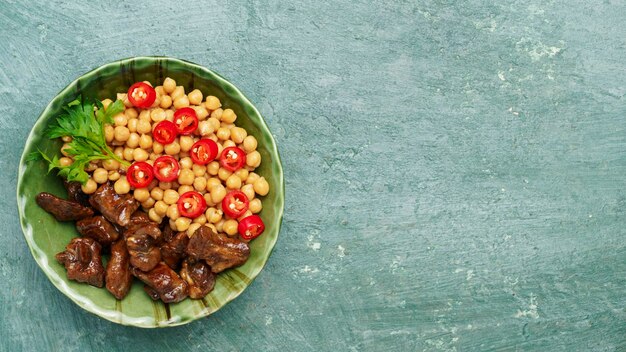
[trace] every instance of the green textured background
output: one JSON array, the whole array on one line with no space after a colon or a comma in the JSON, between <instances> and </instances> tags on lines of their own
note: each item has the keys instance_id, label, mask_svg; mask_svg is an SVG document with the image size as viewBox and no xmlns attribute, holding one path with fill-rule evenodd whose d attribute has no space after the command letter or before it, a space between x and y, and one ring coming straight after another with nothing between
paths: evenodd
<instances>
[{"instance_id":1,"label":"green textured background","mask_svg":"<svg viewBox=\"0 0 626 352\"><path fill-rule=\"evenodd\" d=\"M275 1L221 2L156 1L121 4L111 0L82 5L40 0L0 2L0 178L3 182L0 200L0 351L90 350L347 351L626 351L626 66L626 4L622 1L511 1L488 4L482 1L312 1L288 3ZM282 233L266 268L240 297L212 316L176 329L143 330L115 325L81 310L52 286L31 257L19 227L15 196L18 161L25 138L38 115L59 90L82 73L112 60L137 55L165 55L191 60L218 72L242 90L265 116L279 146L285 170L286 204Z\"/></svg>"}]
</instances>

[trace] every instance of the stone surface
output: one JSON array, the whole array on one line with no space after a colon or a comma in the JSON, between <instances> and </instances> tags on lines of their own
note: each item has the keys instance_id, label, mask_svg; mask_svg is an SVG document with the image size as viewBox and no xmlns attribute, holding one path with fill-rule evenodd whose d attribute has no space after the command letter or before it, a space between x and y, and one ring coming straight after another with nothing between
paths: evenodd
<instances>
[{"instance_id":1,"label":"stone surface","mask_svg":"<svg viewBox=\"0 0 626 352\"><path fill-rule=\"evenodd\" d=\"M622 351L626 349L626 129L626 67L626 4L622 1L508 1L491 4L481 1L306 1L302 2L248 1L240 4L218 1L80 2L6 0L0 3L0 174L2 179L0 269L0 350L105 351L207 350L230 351L515 351ZM279 145L284 162L287 195L284 223L277 246L265 270L243 295L213 316L176 329L144 330L118 326L82 311L52 286L31 257L18 224L15 194L18 162L27 133L49 100L75 77L108 61L138 55L164 55L188 59L217 71L243 90L263 113Z\"/></svg>"}]
</instances>

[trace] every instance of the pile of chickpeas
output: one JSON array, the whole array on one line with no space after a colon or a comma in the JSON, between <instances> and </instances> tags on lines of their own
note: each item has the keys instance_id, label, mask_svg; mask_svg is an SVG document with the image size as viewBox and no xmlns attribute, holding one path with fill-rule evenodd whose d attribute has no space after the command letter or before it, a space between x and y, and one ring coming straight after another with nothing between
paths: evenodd
<instances>
[{"instance_id":1,"label":"pile of chickpeas","mask_svg":"<svg viewBox=\"0 0 626 352\"><path fill-rule=\"evenodd\" d=\"M256 196L266 196L270 190L267 180L254 172L261 162L261 156L257 150L257 140L244 129L235 125L237 117L231 108L223 109L219 98L210 95L205 98L200 90L195 89L186 94L183 86L177 86L176 81L167 77L160 86L154 87L157 95L155 102L147 109L136 109L129 101L126 93L118 93L116 98L123 101L126 110L113 117L114 124L105 126L106 141L117 156L129 162L142 161L152 164L160 156L169 155L178 160L180 167L178 179L172 182L160 182L155 178L148 187L133 189L125 177L126 166L112 159L90 164L87 169L92 176L82 187L83 193L93 194L99 185L113 180L115 192L119 194L132 194L153 221L161 223L166 216L169 220L169 224L174 231L186 231L191 236L200 226L205 225L218 232L223 232L230 236L237 235L238 220L262 211L262 201ZM215 160L206 165L193 164L189 154L192 145L203 137L217 142L219 156L224 148L237 146L246 152L246 165L233 173L220 166L219 161ZM153 140L152 131L157 124L164 120L173 121L175 110L189 106L194 109L199 121L197 130L190 136L178 136L173 143L165 145ZM196 191L202 194L208 206L205 213L194 219L181 216L177 206L178 197L188 191ZM237 219L230 219L223 214L221 202L230 190L241 190L249 198L249 210ZM70 165L73 159L64 151L66 144L60 149L64 156L60 161L62 165ZM113 102L106 98L102 103L105 109ZM70 138L64 137L64 142L69 142Z\"/></svg>"}]
</instances>

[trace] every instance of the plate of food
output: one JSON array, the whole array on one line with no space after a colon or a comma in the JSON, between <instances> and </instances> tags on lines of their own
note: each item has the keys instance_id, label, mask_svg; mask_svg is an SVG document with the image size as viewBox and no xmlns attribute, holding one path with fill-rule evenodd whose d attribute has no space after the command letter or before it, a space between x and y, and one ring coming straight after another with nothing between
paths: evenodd
<instances>
[{"instance_id":1,"label":"plate of food","mask_svg":"<svg viewBox=\"0 0 626 352\"><path fill-rule=\"evenodd\" d=\"M33 257L54 286L85 310L119 324L148 328L181 325L211 314L241 294L262 270L277 240L284 207L284 185L282 167L276 144L260 113L235 86L207 68L182 60L163 57L136 57L106 64L76 79L53 99L37 120L26 142L19 169L17 196L21 225Z\"/></svg>"}]
</instances>

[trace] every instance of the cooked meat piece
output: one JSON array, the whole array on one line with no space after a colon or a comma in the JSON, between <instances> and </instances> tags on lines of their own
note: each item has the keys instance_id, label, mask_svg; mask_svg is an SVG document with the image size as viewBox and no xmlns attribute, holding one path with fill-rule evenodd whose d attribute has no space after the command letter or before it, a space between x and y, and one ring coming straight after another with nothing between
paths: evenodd
<instances>
[{"instance_id":1,"label":"cooked meat piece","mask_svg":"<svg viewBox=\"0 0 626 352\"><path fill-rule=\"evenodd\" d=\"M132 274L138 278L157 292L159 296L164 303L169 303L178 302L184 299L188 296L188 286L186 282L180 278L180 276L165 264L161 262L149 272L144 272L136 268L132 268Z\"/></svg>"},{"instance_id":2,"label":"cooked meat piece","mask_svg":"<svg viewBox=\"0 0 626 352\"><path fill-rule=\"evenodd\" d=\"M162 234L160 228L155 222L149 221L148 222L136 223L132 226L128 226L124 232L125 237L132 235L142 235L144 234L149 236L155 240L159 242L162 240Z\"/></svg>"},{"instance_id":3,"label":"cooked meat piece","mask_svg":"<svg viewBox=\"0 0 626 352\"><path fill-rule=\"evenodd\" d=\"M126 242L123 238L111 244L111 255L107 264L105 280L107 290L117 298L121 300L123 298L128 294L132 284L132 275L129 260L129 256L126 245Z\"/></svg>"},{"instance_id":4,"label":"cooked meat piece","mask_svg":"<svg viewBox=\"0 0 626 352\"><path fill-rule=\"evenodd\" d=\"M204 259L210 265L213 272L218 273L226 269L244 264L249 256L250 251L248 244L235 238L230 238L222 234L216 234L213 230L206 226L202 226L196 230L190 240L186 249L186 253L196 260Z\"/></svg>"},{"instance_id":5,"label":"cooked meat piece","mask_svg":"<svg viewBox=\"0 0 626 352\"><path fill-rule=\"evenodd\" d=\"M179 275L186 281L189 287L189 297L193 299L200 299L206 296L209 292L213 290L215 284L216 276L211 270L211 268L203 261L194 262L189 259L183 260L182 268Z\"/></svg>"},{"instance_id":6,"label":"cooked meat piece","mask_svg":"<svg viewBox=\"0 0 626 352\"><path fill-rule=\"evenodd\" d=\"M74 238L66 247L65 251L57 254L56 259L66 267L68 279L87 283L93 286L102 287L104 282L104 268L101 259L101 248L100 244L91 238Z\"/></svg>"},{"instance_id":7,"label":"cooked meat piece","mask_svg":"<svg viewBox=\"0 0 626 352\"><path fill-rule=\"evenodd\" d=\"M96 216L88 218L76 222L76 228L81 235L92 238L99 242L103 246L107 246L117 240L120 235L113 225L102 216Z\"/></svg>"},{"instance_id":8,"label":"cooked meat piece","mask_svg":"<svg viewBox=\"0 0 626 352\"><path fill-rule=\"evenodd\" d=\"M144 288L143 286L144 291L148 294L151 299L155 300L155 301L160 299L159 293L149 286L145 284L144 283Z\"/></svg>"},{"instance_id":9,"label":"cooked meat piece","mask_svg":"<svg viewBox=\"0 0 626 352\"><path fill-rule=\"evenodd\" d=\"M131 215L138 209L139 204L131 194L120 195L116 193L110 183L105 183L100 186L90 198L90 203L94 208L102 213L106 219L121 226L126 226L130 223Z\"/></svg>"},{"instance_id":10,"label":"cooked meat piece","mask_svg":"<svg viewBox=\"0 0 626 352\"><path fill-rule=\"evenodd\" d=\"M146 233L142 231L134 232L127 231L125 234L127 247L130 257L130 261L131 265L143 271L151 271L161 260L161 253L159 249L155 244L155 240ZM138 230L142 229L141 225L135 227Z\"/></svg>"},{"instance_id":11,"label":"cooked meat piece","mask_svg":"<svg viewBox=\"0 0 626 352\"><path fill-rule=\"evenodd\" d=\"M94 215L94 211L90 208L83 206L76 202L62 199L49 193L43 192L37 195L36 200L37 204L46 211L54 216L59 221L71 221L86 218Z\"/></svg>"},{"instance_id":12,"label":"cooked meat piece","mask_svg":"<svg viewBox=\"0 0 626 352\"><path fill-rule=\"evenodd\" d=\"M169 242L174 238L176 234L169 225L168 221L164 221L162 222L166 225L162 228L162 233L164 241Z\"/></svg>"},{"instance_id":13,"label":"cooked meat piece","mask_svg":"<svg viewBox=\"0 0 626 352\"><path fill-rule=\"evenodd\" d=\"M89 200L89 195L85 194L82 190L80 182L75 181L69 182L64 180L64 185L68 193L68 200L74 201L86 207L90 207Z\"/></svg>"},{"instance_id":14,"label":"cooked meat piece","mask_svg":"<svg viewBox=\"0 0 626 352\"><path fill-rule=\"evenodd\" d=\"M130 228L137 224L150 223L151 221L146 213L140 210L138 210L133 213L129 222L126 226L126 228Z\"/></svg>"},{"instance_id":15,"label":"cooked meat piece","mask_svg":"<svg viewBox=\"0 0 626 352\"><path fill-rule=\"evenodd\" d=\"M166 243L161 246L161 252L162 260L169 266L174 270L178 269L181 260L185 254L185 250L189 242L189 238L185 232L178 232L170 241Z\"/></svg>"}]
</instances>

